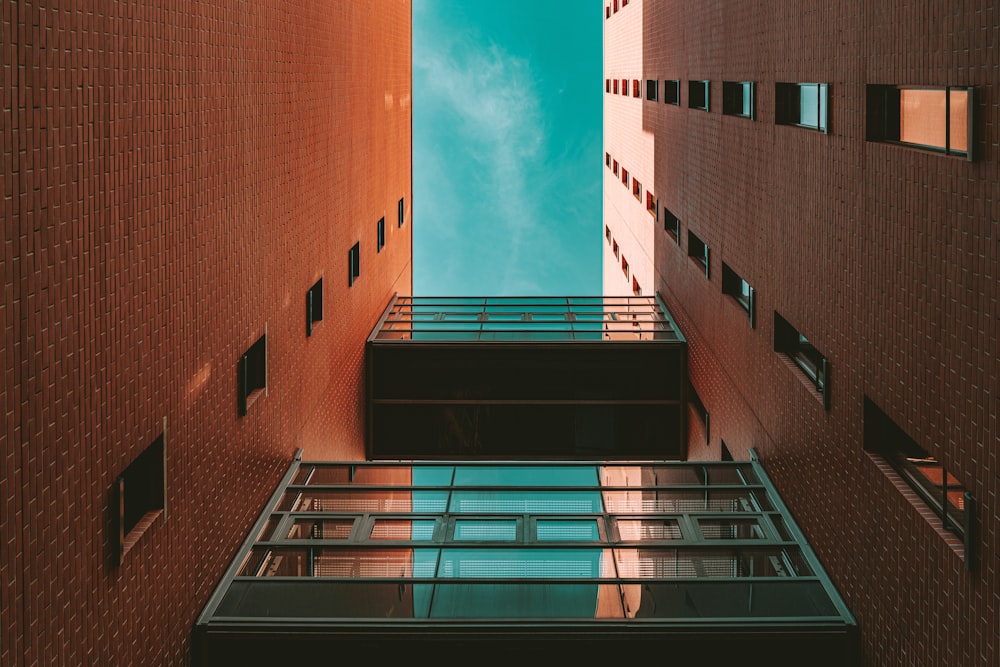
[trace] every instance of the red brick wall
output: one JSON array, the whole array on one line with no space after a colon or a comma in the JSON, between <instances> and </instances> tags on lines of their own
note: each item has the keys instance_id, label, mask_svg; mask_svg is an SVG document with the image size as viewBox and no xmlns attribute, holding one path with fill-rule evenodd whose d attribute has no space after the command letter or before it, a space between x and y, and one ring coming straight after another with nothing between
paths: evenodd
<instances>
[{"instance_id":1,"label":"red brick wall","mask_svg":"<svg viewBox=\"0 0 1000 667\"><path fill-rule=\"evenodd\" d=\"M643 78L682 80L681 107L624 97L614 103L642 107L642 127L630 131L654 136L654 186L660 201L681 218L684 242L680 248L658 226L653 249L657 285L689 340L692 381L711 415L713 457L723 439L738 459L755 446L860 624L865 665L995 665L1000 657L997 628L1000 618L1000 507L998 503L998 265L997 136L1000 114L996 44L1000 16L986 0L958 5L948 2L879 4L680 2L634 1L606 22L606 62L638 58ZM958 477L980 504L976 525L978 567L972 573L864 453L862 409L865 394ZM976 162L865 141L865 84L976 85ZM831 407L828 413L773 348L773 313L778 310L832 362ZM818 81L830 83L830 134L774 124L774 82ZM757 120L753 121L721 114L722 80L757 81ZM751 330L745 312L720 290L723 260L757 289L757 327ZM687 109L687 80L711 79L712 112ZM712 278L686 256L688 228L712 247ZM642 33L617 35L610 26L629 12L643 12ZM629 121L631 114L605 116L606 127ZM648 156L629 156L623 142L620 161L640 162Z\"/></svg>"},{"instance_id":2,"label":"red brick wall","mask_svg":"<svg viewBox=\"0 0 1000 667\"><path fill-rule=\"evenodd\" d=\"M298 446L310 456L356 456L363 451L362 343L393 292L410 292L411 222L410 2L404 0L369 3L297 3L265 1L83 3L48 1L0 3L3 59L2 137L4 246L2 255L0 433L0 665L186 664L191 624ZM117 565L113 480L159 433L167 419L167 512ZM243 419L237 416L237 360L266 329L268 337L268 388ZM309 339L305 334L305 291L323 276L325 317ZM347 286L347 250L361 241L361 275L353 288ZM376 220L386 216L387 246L376 254ZM397 201L407 199L406 225L397 227Z\"/></svg>"}]
</instances>

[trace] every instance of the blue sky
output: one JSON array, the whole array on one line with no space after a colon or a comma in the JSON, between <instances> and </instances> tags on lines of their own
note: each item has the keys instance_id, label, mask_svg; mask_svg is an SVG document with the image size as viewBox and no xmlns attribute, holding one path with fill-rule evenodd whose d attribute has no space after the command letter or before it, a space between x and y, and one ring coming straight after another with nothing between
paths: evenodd
<instances>
[{"instance_id":1,"label":"blue sky","mask_svg":"<svg viewBox=\"0 0 1000 667\"><path fill-rule=\"evenodd\" d=\"M414 295L516 295L601 294L602 43L602 0L413 0L413 65Z\"/></svg>"}]
</instances>

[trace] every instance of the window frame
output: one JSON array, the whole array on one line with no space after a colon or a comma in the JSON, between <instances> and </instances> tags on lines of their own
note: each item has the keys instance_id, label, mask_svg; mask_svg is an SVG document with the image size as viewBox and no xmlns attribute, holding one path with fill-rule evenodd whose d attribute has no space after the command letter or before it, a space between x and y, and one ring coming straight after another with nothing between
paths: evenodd
<instances>
[{"instance_id":1,"label":"window frame","mask_svg":"<svg viewBox=\"0 0 1000 667\"><path fill-rule=\"evenodd\" d=\"M656 102L658 99L659 81L656 79L646 79L646 100Z\"/></svg>"},{"instance_id":2,"label":"window frame","mask_svg":"<svg viewBox=\"0 0 1000 667\"><path fill-rule=\"evenodd\" d=\"M316 322L322 321L323 317L323 279L321 278L310 287L306 294L306 332L307 338L311 336Z\"/></svg>"},{"instance_id":3,"label":"window frame","mask_svg":"<svg viewBox=\"0 0 1000 667\"><path fill-rule=\"evenodd\" d=\"M722 114L745 118L752 120L756 120L756 102L755 81L723 81L722 86ZM743 109L748 106L750 113L745 113ZM745 104L747 97L749 97L749 103Z\"/></svg>"},{"instance_id":4,"label":"window frame","mask_svg":"<svg viewBox=\"0 0 1000 667\"><path fill-rule=\"evenodd\" d=\"M246 416L249 408L261 394L266 394L267 384L267 336L266 331L242 354L238 363L238 410L239 416Z\"/></svg>"},{"instance_id":5,"label":"window frame","mask_svg":"<svg viewBox=\"0 0 1000 667\"><path fill-rule=\"evenodd\" d=\"M755 328L755 291L753 287L727 264L724 260L722 266L722 292L732 298L748 315L751 329Z\"/></svg>"},{"instance_id":6,"label":"window frame","mask_svg":"<svg viewBox=\"0 0 1000 667\"><path fill-rule=\"evenodd\" d=\"M381 253L381 251L385 246L386 242L385 231L385 218L384 216L378 220L377 225L377 253Z\"/></svg>"},{"instance_id":7,"label":"window frame","mask_svg":"<svg viewBox=\"0 0 1000 667\"><path fill-rule=\"evenodd\" d=\"M681 80L664 80L663 99L663 103L680 107L681 91L680 84ZM668 94L668 91L672 92L673 94Z\"/></svg>"},{"instance_id":8,"label":"window frame","mask_svg":"<svg viewBox=\"0 0 1000 667\"><path fill-rule=\"evenodd\" d=\"M398 227L401 228L404 226L405 220L405 196L399 199L398 206Z\"/></svg>"},{"instance_id":9,"label":"window frame","mask_svg":"<svg viewBox=\"0 0 1000 667\"><path fill-rule=\"evenodd\" d=\"M702 110L710 113L711 103L711 97L710 93L711 89L710 80L689 80L688 85L688 108ZM703 106L695 103L701 95L696 96L695 91L700 89L703 92L704 100Z\"/></svg>"},{"instance_id":10,"label":"window frame","mask_svg":"<svg viewBox=\"0 0 1000 667\"><path fill-rule=\"evenodd\" d=\"M710 280L710 247L699 237L692 231L692 230L688 229L688 257L703 267L706 279Z\"/></svg>"},{"instance_id":11,"label":"window frame","mask_svg":"<svg viewBox=\"0 0 1000 667\"><path fill-rule=\"evenodd\" d=\"M633 177L632 180L632 186L631 188L633 196L639 201L641 202L642 194L642 186L641 182L637 179Z\"/></svg>"},{"instance_id":12,"label":"window frame","mask_svg":"<svg viewBox=\"0 0 1000 667\"><path fill-rule=\"evenodd\" d=\"M829 84L818 82L775 82L775 125L793 126L816 131L826 134L830 134L830 123ZM802 118L801 97L802 89L809 86L817 86L817 124L803 123Z\"/></svg>"},{"instance_id":13,"label":"window frame","mask_svg":"<svg viewBox=\"0 0 1000 667\"><path fill-rule=\"evenodd\" d=\"M126 556L158 518L166 518L166 450L165 431L166 421L164 417L164 430L116 477L115 490L119 565L123 563Z\"/></svg>"},{"instance_id":14,"label":"window frame","mask_svg":"<svg viewBox=\"0 0 1000 667\"><path fill-rule=\"evenodd\" d=\"M795 327L775 310L774 315L774 351L783 354L793 362L810 382L822 399L824 409L829 411L830 401L830 365L828 359Z\"/></svg>"},{"instance_id":15,"label":"window frame","mask_svg":"<svg viewBox=\"0 0 1000 667\"><path fill-rule=\"evenodd\" d=\"M681 226L680 219L665 206L663 207L664 215L664 231L673 237L678 247L681 245L681 237L680 232Z\"/></svg>"},{"instance_id":16,"label":"window frame","mask_svg":"<svg viewBox=\"0 0 1000 667\"><path fill-rule=\"evenodd\" d=\"M360 241L355 243L349 251L348 263L349 267L348 286L353 287L357 278L360 276Z\"/></svg>"},{"instance_id":17,"label":"window frame","mask_svg":"<svg viewBox=\"0 0 1000 667\"><path fill-rule=\"evenodd\" d=\"M944 155L963 158L970 162L974 161L975 132L974 131L976 92L976 86L931 86L866 84L866 141L891 144ZM900 95L905 90L943 91L945 95L945 146L940 146L904 141L900 139L902 115ZM967 93L966 122L966 142L967 150L963 151L951 148L951 123L952 119L950 98L953 90Z\"/></svg>"}]
</instances>

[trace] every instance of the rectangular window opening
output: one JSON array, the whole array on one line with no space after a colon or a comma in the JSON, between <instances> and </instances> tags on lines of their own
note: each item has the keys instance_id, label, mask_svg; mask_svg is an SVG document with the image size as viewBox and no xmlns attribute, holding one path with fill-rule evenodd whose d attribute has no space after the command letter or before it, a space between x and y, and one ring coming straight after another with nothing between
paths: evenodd
<instances>
[{"instance_id":1,"label":"rectangular window opening","mask_svg":"<svg viewBox=\"0 0 1000 667\"><path fill-rule=\"evenodd\" d=\"M689 230L688 233L688 255L690 258L703 266L705 272L706 278L710 279L710 259L709 255L710 251L709 247L695 234Z\"/></svg>"},{"instance_id":2,"label":"rectangular window opening","mask_svg":"<svg viewBox=\"0 0 1000 667\"><path fill-rule=\"evenodd\" d=\"M166 493L165 484L165 435L161 433L117 478L116 482L118 506L117 510L118 526L119 563L123 562L125 556L158 517L164 514Z\"/></svg>"},{"instance_id":3,"label":"rectangular window opening","mask_svg":"<svg viewBox=\"0 0 1000 667\"><path fill-rule=\"evenodd\" d=\"M638 98L641 96L641 87L640 80L636 79L633 82L633 97Z\"/></svg>"},{"instance_id":4,"label":"rectangular window opening","mask_svg":"<svg viewBox=\"0 0 1000 667\"><path fill-rule=\"evenodd\" d=\"M901 144L920 149L964 157L971 161L973 141L972 132L975 89L970 87L954 87L932 88L880 85L868 85L866 89L867 114L866 121L866 140Z\"/></svg>"},{"instance_id":5,"label":"rectangular window opening","mask_svg":"<svg viewBox=\"0 0 1000 667\"><path fill-rule=\"evenodd\" d=\"M754 288L745 280L740 276L727 264L723 261L722 268L722 291L734 299L748 314L751 328L754 328L754 313L755 309L754 304L755 295Z\"/></svg>"},{"instance_id":6,"label":"rectangular window opening","mask_svg":"<svg viewBox=\"0 0 1000 667\"><path fill-rule=\"evenodd\" d=\"M680 233L680 220L668 209L664 206L663 210L664 220L664 229L668 234L672 236L677 245L680 245L681 240Z\"/></svg>"},{"instance_id":7,"label":"rectangular window opening","mask_svg":"<svg viewBox=\"0 0 1000 667\"><path fill-rule=\"evenodd\" d=\"M249 407L266 388L267 366L266 333L260 337L241 357L238 366L238 386L239 416L245 416Z\"/></svg>"},{"instance_id":8,"label":"rectangular window opening","mask_svg":"<svg viewBox=\"0 0 1000 667\"><path fill-rule=\"evenodd\" d=\"M699 395L690 382L688 384L688 402L690 407L693 411L698 420L703 426L705 442L706 446L710 444L710 421L709 414Z\"/></svg>"},{"instance_id":9,"label":"rectangular window opening","mask_svg":"<svg viewBox=\"0 0 1000 667\"><path fill-rule=\"evenodd\" d=\"M680 80L665 80L664 85L663 100L665 104L678 105L680 104Z\"/></svg>"},{"instance_id":10,"label":"rectangular window opening","mask_svg":"<svg viewBox=\"0 0 1000 667\"><path fill-rule=\"evenodd\" d=\"M633 178L632 183L632 194L637 200L641 201L642 189L641 183L637 179Z\"/></svg>"},{"instance_id":11,"label":"rectangular window opening","mask_svg":"<svg viewBox=\"0 0 1000 667\"><path fill-rule=\"evenodd\" d=\"M776 83L775 122L780 125L791 125L820 131L825 133L829 133L828 112L828 85L824 83L780 83Z\"/></svg>"},{"instance_id":12,"label":"rectangular window opening","mask_svg":"<svg viewBox=\"0 0 1000 667\"><path fill-rule=\"evenodd\" d=\"M385 245L385 218L383 217L377 222L377 252L380 253L382 249Z\"/></svg>"},{"instance_id":13,"label":"rectangular window opening","mask_svg":"<svg viewBox=\"0 0 1000 667\"><path fill-rule=\"evenodd\" d=\"M628 79L624 78L621 81L621 94L624 96L628 96Z\"/></svg>"},{"instance_id":14,"label":"rectangular window opening","mask_svg":"<svg viewBox=\"0 0 1000 667\"><path fill-rule=\"evenodd\" d=\"M358 242L349 250L349 286L353 286L360 273L360 242Z\"/></svg>"},{"instance_id":15,"label":"rectangular window opening","mask_svg":"<svg viewBox=\"0 0 1000 667\"><path fill-rule=\"evenodd\" d=\"M623 168L622 167L621 173L621 177L623 185L628 186L629 182L629 174L627 170Z\"/></svg>"},{"instance_id":16,"label":"rectangular window opening","mask_svg":"<svg viewBox=\"0 0 1000 667\"><path fill-rule=\"evenodd\" d=\"M723 82L723 114L743 117L751 119L755 119L755 84L751 82L728 82Z\"/></svg>"},{"instance_id":17,"label":"rectangular window opening","mask_svg":"<svg viewBox=\"0 0 1000 667\"><path fill-rule=\"evenodd\" d=\"M774 350L787 356L797 365L822 397L824 408L829 410L829 364L827 358L803 335L775 310L774 317Z\"/></svg>"},{"instance_id":18,"label":"rectangular window opening","mask_svg":"<svg viewBox=\"0 0 1000 667\"><path fill-rule=\"evenodd\" d=\"M307 337L311 336L316 322L322 321L323 317L323 304L322 277L307 291L306 298L306 331Z\"/></svg>"},{"instance_id":19,"label":"rectangular window opening","mask_svg":"<svg viewBox=\"0 0 1000 667\"><path fill-rule=\"evenodd\" d=\"M624 255L622 253L621 260L621 266L623 274L627 277L629 276L629 265Z\"/></svg>"},{"instance_id":20,"label":"rectangular window opening","mask_svg":"<svg viewBox=\"0 0 1000 667\"><path fill-rule=\"evenodd\" d=\"M658 101L658 80L646 80L646 99L649 101Z\"/></svg>"},{"instance_id":21,"label":"rectangular window opening","mask_svg":"<svg viewBox=\"0 0 1000 667\"><path fill-rule=\"evenodd\" d=\"M654 218L658 219L659 209L657 200L655 196L647 190L646 197L646 206L647 212L651 214Z\"/></svg>"},{"instance_id":22,"label":"rectangular window opening","mask_svg":"<svg viewBox=\"0 0 1000 667\"><path fill-rule=\"evenodd\" d=\"M951 532L964 541L966 563L969 567L972 544L969 537L974 505L971 495L955 476L949 472L939 460L924 449L871 400L865 395L864 402L864 449L880 456L890 465L942 522L942 527Z\"/></svg>"},{"instance_id":23,"label":"rectangular window opening","mask_svg":"<svg viewBox=\"0 0 1000 667\"><path fill-rule=\"evenodd\" d=\"M400 198L398 205L398 227L402 227L404 225L405 217L405 198Z\"/></svg>"},{"instance_id":24,"label":"rectangular window opening","mask_svg":"<svg viewBox=\"0 0 1000 667\"><path fill-rule=\"evenodd\" d=\"M697 81L689 81L689 92L688 107L691 108L709 111L710 107L710 82L707 80L699 80Z\"/></svg>"}]
</instances>

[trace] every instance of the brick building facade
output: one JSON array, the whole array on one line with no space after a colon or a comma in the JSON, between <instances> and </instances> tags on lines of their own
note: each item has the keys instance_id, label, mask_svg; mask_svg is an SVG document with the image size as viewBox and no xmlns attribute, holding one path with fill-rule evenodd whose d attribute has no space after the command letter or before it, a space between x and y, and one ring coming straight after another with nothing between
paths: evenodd
<instances>
[{"instance_id":1,"label":"brick building facade","mask_svg":"<svg viewBox=\"0 0 1000 667\"><path fill-rule=\"evenodd\" d=\"M702 406L693 407L689 458L745 457L755 447L860 624L864 665L995 665L1000 655L1000 512L998 493L998 199L997 135L1000 113L996 51L1000 17L993 2L880 4L797 2L749 3L609 0L604 10L605 59L604 282L606 293L617 294L636 288L660 294L689 340L691 381ZM953 475L956 498L965 490L974 512L966 531L969 550L888 462L872 424L878 418ZM955 135L938 148L908 144L905 135L888 136L873 129L882 93L911 88L968 97L971 117L955 106L941 115L955 133L970 119L966 152ZM807 374L783 342L789 330L800 335L825 364L819 380ZM817 89L795 88L801 115L789 122L786 84L816 83ZM823 100L806 116L807 98Z\"/></svg>"},{"instance_id":2,"label":"brick building facade","mask_svg":"<svg viewBox=\"0 0 1000 667\"><path fill-rule=\"evenodd\" d=\"M45 0L0 5L3 56L2 153L3 280L0 406L0 583L0 665L187 664L192 623L297 448L318 459L363 457L363 342L393 294L411 292L411 8L406 0L373 3L179 2L80 3ZM117 479L163 433L165 508L120 560ZM251 396L244 417L238 408L243 354L266 333L266 366L258 369L264 387ZM322 317L307 336L307 293L322 278Z\"/></svg>"}]
</instances>

